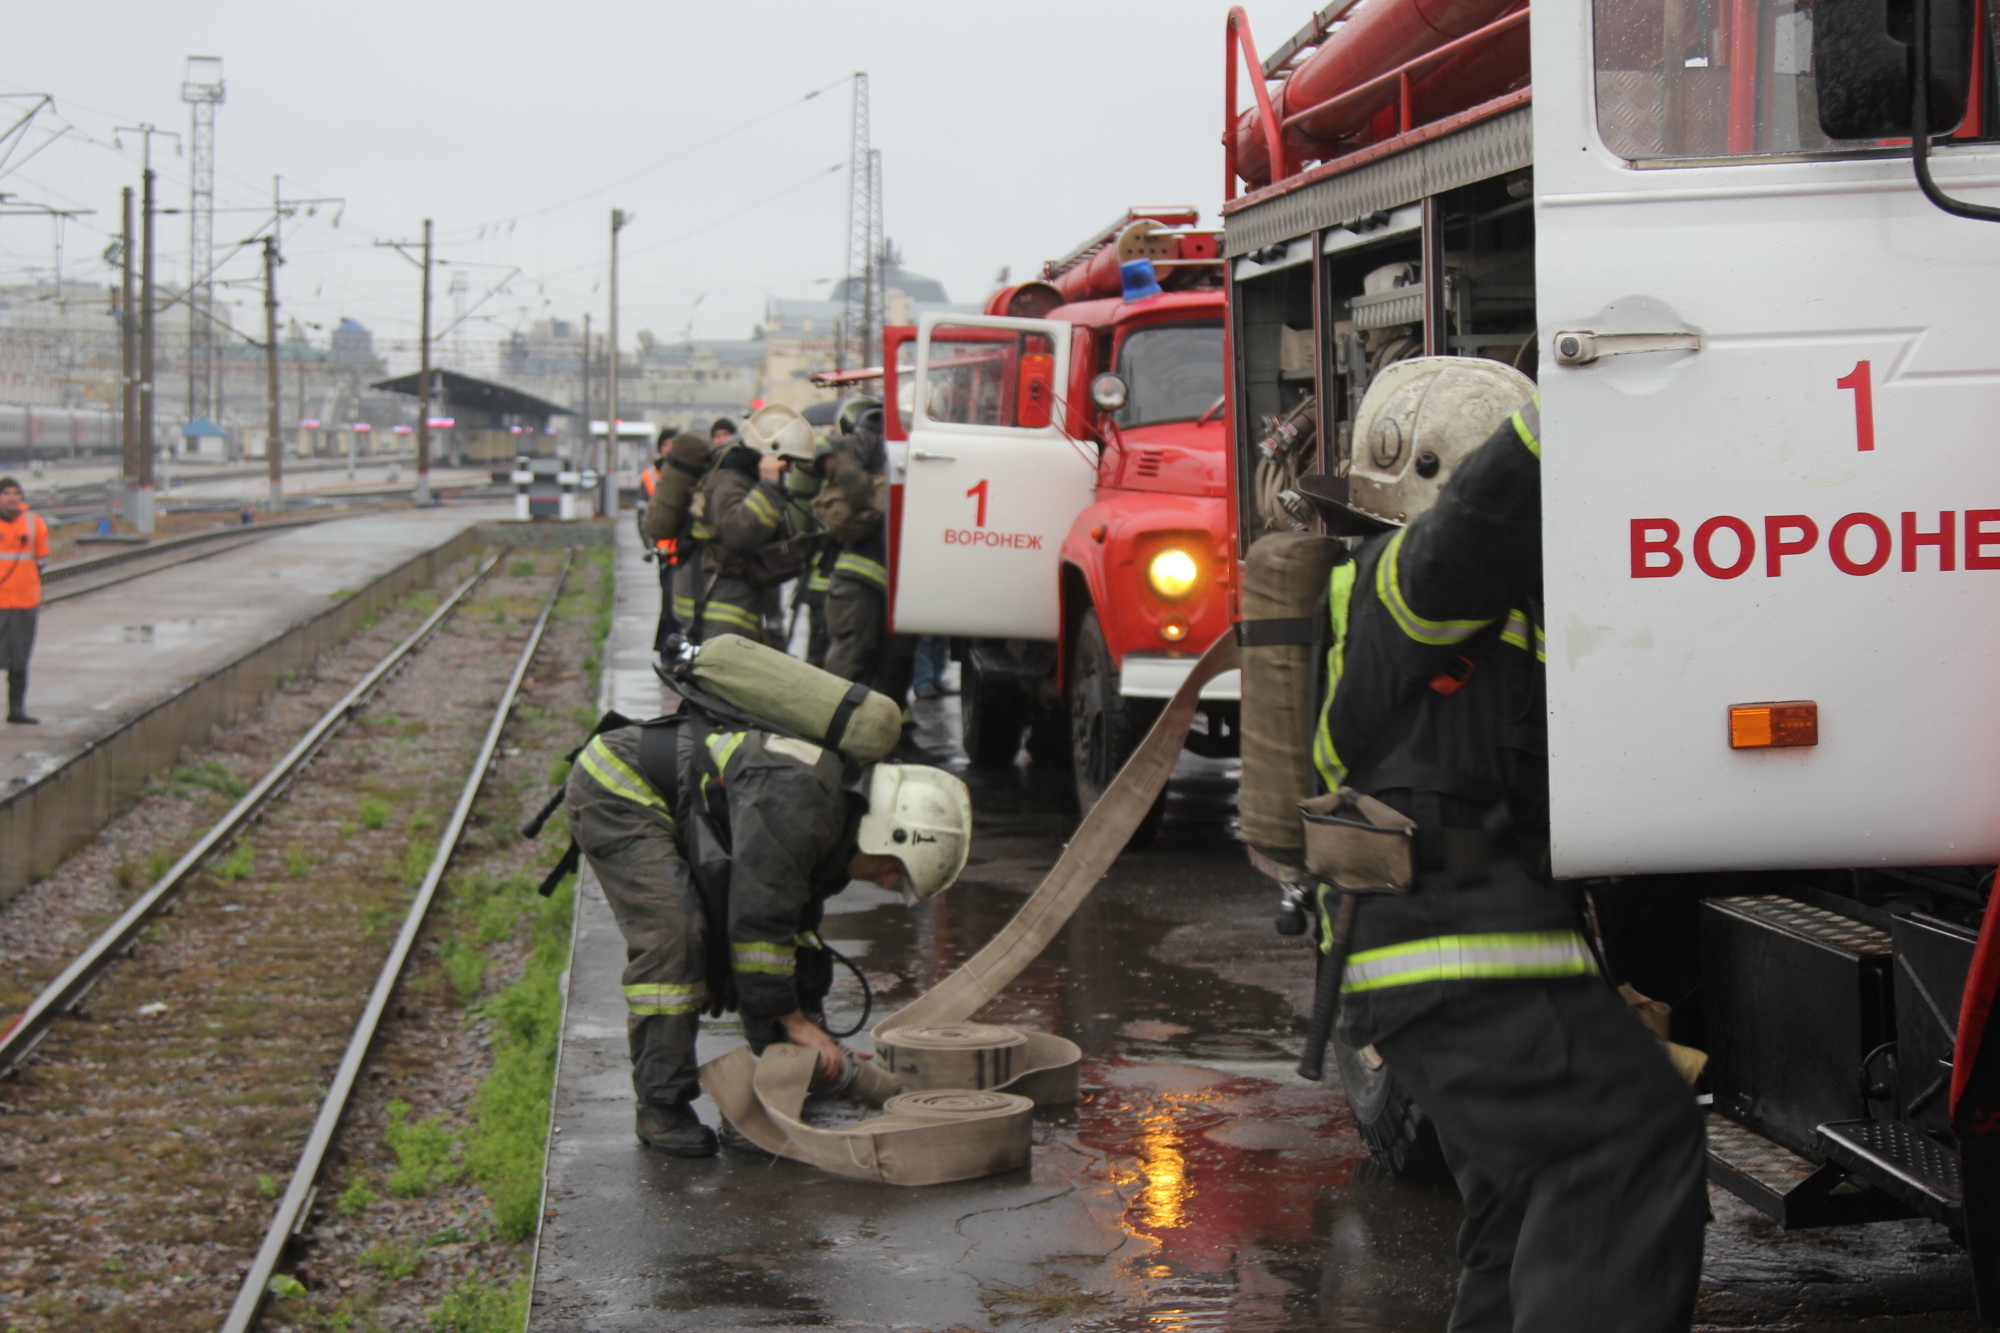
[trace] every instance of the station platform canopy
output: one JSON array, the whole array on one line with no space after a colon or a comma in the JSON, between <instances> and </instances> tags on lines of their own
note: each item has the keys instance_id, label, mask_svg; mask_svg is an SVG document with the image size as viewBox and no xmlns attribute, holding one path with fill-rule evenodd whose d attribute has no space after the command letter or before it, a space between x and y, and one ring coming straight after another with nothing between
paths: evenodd
<instances>
[{"instance_id":1,"label":"station platform canopy","mask_svg":"<svg viewBox=\"0 0 2000 1333\"><path fill-rule=\"evenodd\" d=\"M432 370L434 409L448 406L455 413L475 413L487 415L496 423L502 418L530 419L544 423L553 416L570 414L570 409L510 387L448 370ZM419 395L420 371L374 383L371 388L414 397Z\"/></svg>"}]
</instances>

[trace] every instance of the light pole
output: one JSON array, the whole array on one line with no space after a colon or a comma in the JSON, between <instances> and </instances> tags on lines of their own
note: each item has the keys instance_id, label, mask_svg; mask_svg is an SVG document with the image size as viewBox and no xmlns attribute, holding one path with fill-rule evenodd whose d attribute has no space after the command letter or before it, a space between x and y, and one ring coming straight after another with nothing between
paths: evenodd
<instances>
[{"instance_id":1,"label":"light pole","mask_svg":"<svg viewBox=\"0 0 2000 1333\"><path fill-rule=\"evenodd\" d=\"M609 293L607 438L603 452L600 481L599 514L608 516L616 513L617 491L614 469L620 439L619 400L618 282L619 233L636 216L614 208L611 213Z\"/></svg>"}]
</instances>

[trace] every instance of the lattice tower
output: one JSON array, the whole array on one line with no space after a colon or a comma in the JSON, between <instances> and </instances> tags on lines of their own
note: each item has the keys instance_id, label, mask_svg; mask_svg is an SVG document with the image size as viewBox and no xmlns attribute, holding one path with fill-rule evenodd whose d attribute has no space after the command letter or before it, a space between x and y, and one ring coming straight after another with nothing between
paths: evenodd
<instances>
[{"instance_id":1,"label":"lattice tower","mask_svg":"<svg viewBox=\"0 0 2000 1333\"><path fill-rule=\"evenodd\" d=\"M191 107L190 292L188 300L190 352L188 414L191 419L216 411L217 365L213 303L214 165L216 109L226 98L220 57L188 56L181 96Z\"/></svg>"},{"instance_id":2,"label":"lattice tower","mask_svg":"<svg viewBox=\"0 0 2000 1333\"><path fill-rule=\"evenodd\" d=\"M876 297L879 281L875 276L881 241L881 214L879 156L870 146L868 74L859 71L854 75L851 138L847 261L840 343L836 350L837 366L858 368L869 364L879 341L874 332L879 322L881 306Z\"/></svg>"}]
</instances>

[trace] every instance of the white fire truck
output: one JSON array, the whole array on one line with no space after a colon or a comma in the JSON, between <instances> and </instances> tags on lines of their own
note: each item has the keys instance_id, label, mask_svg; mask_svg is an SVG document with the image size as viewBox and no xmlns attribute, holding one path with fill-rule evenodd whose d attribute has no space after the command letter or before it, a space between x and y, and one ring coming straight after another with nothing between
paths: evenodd
<instances>
[{"instance_id":1,"label":"white fire truck","mask_svg":"<svg viewBox=\"0 0 2000 1333\"><path fill-rule=\"evenodd\" d=\"M1985 1042L2000 945L1988 907L2000 833L2000 318L2000 230L1980 223L2000 201L1992 7L1945 0L1635 0L1526 5L1517 0L1352 0L1321 13L1262 62L1241 9L1230 12L1226 226L1237 549L1312 521L1291 487L1303 474L1344 475L1348 424L1373 375L1395 359L1428 352L1497 357L1536 376L1542 395L1546 646L1554 872L1591 890L1616 971L1674 1007L1675 1039L1708 1052L1711 1177L1792 1227L1928 1215L1971 1248L1982 1314L2000 1320L2000 1053ZM1378 1153L1404 1165L1421 1155L1425 1128L1385 1073L1342 1051L1351 1103Z\"/></svg>"}]
</instances>

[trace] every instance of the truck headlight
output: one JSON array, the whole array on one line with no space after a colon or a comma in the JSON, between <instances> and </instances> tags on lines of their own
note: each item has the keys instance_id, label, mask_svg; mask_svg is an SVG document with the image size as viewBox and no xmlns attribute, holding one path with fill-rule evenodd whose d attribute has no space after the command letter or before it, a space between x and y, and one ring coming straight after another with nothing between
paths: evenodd
<instances>
[{"instance_id":1,"label":"truck headlight","mask_svg":"<svg viewBox=\"0 0 2000 1333\"><path fill-rule=\"evenodd\" d=\"M1199 572L1196 560L1187 552L1177 548L1167 548L1156 553L1147 566L1147 580L1154 592L1166 599L1177 600L1187 595L1195 586Z\"/></svg>"}]
</instances>

